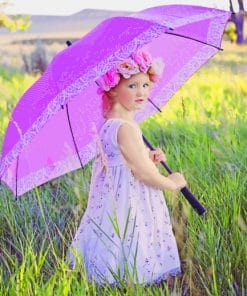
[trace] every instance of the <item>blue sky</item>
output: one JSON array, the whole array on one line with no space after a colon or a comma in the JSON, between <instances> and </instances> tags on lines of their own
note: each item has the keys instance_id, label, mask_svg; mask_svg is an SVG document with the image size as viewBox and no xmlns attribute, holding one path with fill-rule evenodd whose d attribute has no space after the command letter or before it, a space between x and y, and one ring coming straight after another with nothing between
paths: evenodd
<instances>
[{"instance_id":1,"label":"blue sky","mask_svg":"<svg viewBox=\"0 0 247 296\"><path fill-rule=\"evenodd\" d=\"M172 3L183 4L181 3L198 5L198 0L155 0L141 0L137 1L131 0L125 0L119 1L115 0L89 0L91 1L83 0L37 0L39 1L31 0L8 0L12 5L5 9L5 12L9 14L33 14L56 15L67 15L75 13L83 9L89 8L96 9L122 10L129 11L136 11L144 9L148 7ZM229 0L201 0L199 3L200 5L214 7L222 9L229 10ZM235 1L235 9L238 10L237 0L233 0L233 4ZM7 1L5 0L0 0L0 3Z\"/></svg>"}]
</instances>

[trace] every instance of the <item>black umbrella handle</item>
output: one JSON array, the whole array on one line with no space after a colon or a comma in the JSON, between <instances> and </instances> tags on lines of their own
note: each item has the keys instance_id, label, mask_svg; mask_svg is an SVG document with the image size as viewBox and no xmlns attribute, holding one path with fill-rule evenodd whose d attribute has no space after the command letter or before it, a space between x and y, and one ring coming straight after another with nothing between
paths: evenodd
<instances>
[{"instance_id":1,"label":"black umbrella handle","mask_svg":"<svg viewBox=\"0 0 247 296\"><path fill-rule=\"evenodd\" d=\"M187 187L185 186L180 190L184 196L195 210L196 210L199 215L205 215L207 212L205 208L203 206ZM142 136L145 143L151 150L155 150L155 149L144 136L143 134ZM172 171L167 165L164 161L159 162L164 166L168 173L170 174L174 173Z\"/></svg>"}]
</instances>

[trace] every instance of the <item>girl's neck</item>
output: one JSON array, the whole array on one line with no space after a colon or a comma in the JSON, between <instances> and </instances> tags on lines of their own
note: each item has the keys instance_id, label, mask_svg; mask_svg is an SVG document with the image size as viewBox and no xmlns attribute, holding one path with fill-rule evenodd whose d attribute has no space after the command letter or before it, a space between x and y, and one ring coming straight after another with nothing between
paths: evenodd
<instances>
[{"instance_id":1,"label":"girl's neck","mask_svg":"<svg viewBox=\"0 0 247 296\"><path fill-rule=\"evenodd\" d=\"M114 118L118 118L129 121L133 122L137 122L134 120L133 113L129 114L121 114L121 112L113 112L109 111L106 115L105 118L107 119Z\"/></svg>"}]
</instances>

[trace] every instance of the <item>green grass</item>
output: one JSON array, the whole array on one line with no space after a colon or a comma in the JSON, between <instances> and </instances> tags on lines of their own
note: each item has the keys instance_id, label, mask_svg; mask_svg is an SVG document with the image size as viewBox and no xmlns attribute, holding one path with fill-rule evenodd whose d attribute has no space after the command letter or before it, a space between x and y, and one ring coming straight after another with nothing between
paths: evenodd
<instances>
[{"instance_id":1,"label":"green grass","mask_svg":"<svg viewBox=\"0 0 247 296\"><path fill-rule=\"evenodd\" d=\"M208 210L206 219L198 216L181 194L165 192L165 198L169 208L182 263L183 275L177 278L175 284L175 295L181 295L187 291L187 295L245 295L247 278L246 234L247 160L247 87L246 81L247 61L244 47L229 46L225 51L218 54L186 83L160 112L141 124L144 134L154 146L158 146L165 150L169 165L173 171L179 171L183 173L191 190ZM65 255L85 209L87 204L87 195L91 171L91 162L83 170L79 170L52 181L24 195L16 202L8 188L0 186L0 295L170 295L165 283L148 287L131 284L117 288L107 286L100 288L94 283L88 283L83 265L78 264L75 270L70 270L65 262ZM22 93L36 80L32 77L0 69L0 92L1 96L0 107L0 135L1 143L11 112ZM164 168L160 166L160 171L167 175Z\"/></svg>"}]
</instances>

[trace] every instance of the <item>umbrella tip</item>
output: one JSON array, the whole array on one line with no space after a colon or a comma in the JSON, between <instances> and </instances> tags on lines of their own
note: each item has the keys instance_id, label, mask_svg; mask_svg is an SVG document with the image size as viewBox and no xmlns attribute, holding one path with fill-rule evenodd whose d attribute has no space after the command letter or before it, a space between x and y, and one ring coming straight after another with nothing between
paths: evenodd
<instances>
[{"instance_id":1,"label":"umbrella tip","mask_svg":"<svg viewBox=\"0 0 247 296\"><path fill-rule=\"evenodd\" d=\"M69 40L66 41L67 46L73 45L71 44L73 43Z\"/></svg>"}]
</instances>

